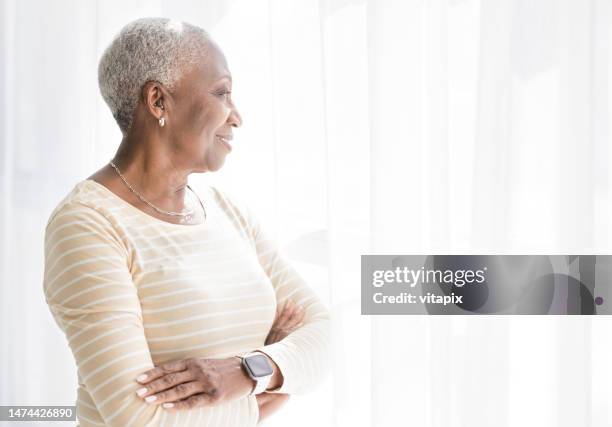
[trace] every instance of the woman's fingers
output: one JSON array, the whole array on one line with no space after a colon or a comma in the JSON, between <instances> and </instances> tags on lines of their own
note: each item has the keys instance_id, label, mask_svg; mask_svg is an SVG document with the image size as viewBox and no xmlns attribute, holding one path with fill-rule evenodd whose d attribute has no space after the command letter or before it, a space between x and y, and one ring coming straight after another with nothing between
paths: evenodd
<instances>
[{"instance_id":1,"label":"woman's fingers","mask_svg":"<svg viewBox=\"0 0 612 427\"><path fill-rule=\"evenodd\" d=\"M269 333L266 341L269 345L269 343L274 343L279 341L278 336L277 330L275 327L271 329Z\"/></svg>"},{"instance_id":2,"label":"woman's fingers","mask_svg":"<svg viewBox=\"0 0 612 427\"><path fill-rule=\"evenodd\" d=\"M282 329L291 329L295 327L299 324L303 322L305 315L305 311L303 307L297 305L291 300L287 300L283 306L279 315L273 324L273 328Z\"/></svg>"},{"instance_id":3,"label":"woman's fingers","mask_svg":"<svg viewBox=\"0 0 612 427\"><path fill-rule=\"evenodd\" d=\"M304 309L298 306L294 306L294 308L288 312L288 316L284 319L283 323L283 327L288 328L292 328L303 319L304 313Z\"/></svg>"},{"instance_id":4,"label":"woman's fingers","mask_svg":"<svg viewBox=\"0 0 612 427\"><path fill-rule=\"evenodd\" d=\"M150 379L160 375L162 376L152 380L136 392L149 404L161 404L164 409L186 409L201 406L213 406L225 401L232 400L242 396L246 390L251 390L251 382L241 371L239 363L235 357L219 359L215 358L209 359L192 357L181 361L167 363L146 372ZM173 371L184 367L184 371ZM168 373L162 375L163 371Z\"/></svg>"},{"instance_id":5,"label":"woman's fingers","mask_svg":"<svg viewBox=\"0 0 612 427\"><path fill-rule=\"evenodd\" d=\"M267 403L272 400L273 400L275 395L272 393L263 392L258 394L257 393L256 398L257 402L260 406Z\"/></svg>"},{"instance_id":6,"label":"woman's fingers","mask_svg":"<svg viewBox=\"0 0 612 427\"><path fill-rule=\"evenodd\" d=\"M137 390L137 394L148 402L159 401L155 399L149 397L157 394L159 398L159 392L170 389L176 386L177 387L194 379L192 373L188 370L178 372L172 372L152 381L145 386ZM185 390L185 387L181 388Z\"/></svg>"},{"instance_id":7,"label":"woman's fingers","mask_svg":"<svg viewBox=\"0 0 612 427\"><path fill-rule=\"evenodd\" d=\"M292 328L296 326L304 320L305 314L305 310L301 307L297 307L294 311L291 316L288 320L287 323L288 327Z\"/></svg>"},{"instance_id":8,"label":"woman's fingers","mask_svg":"<svg viewBox=\"0 0 612 427\"><path fill-rule=\"evenodd\" d=\"M275 343L283 339L295 330L304 325L305 311L303 307L299 306L291 300L287 299L281 304L277 305L277 314L270 331L265 341L265 344Z\"/></svg>"},{"instance_id":9,"label":"woman's fingers","mask_svg":"<svg viewBox=\"0 0 612 427\"><path fill-rule=\"evenodd\" d=\"M197 381L188 382L179 384L171 388L145 397L145 401L151 404L161 404L170 402L174 403L183 399L189 398L190 396L200 394L203 390L202 383ZM164 407L172 407L168 405L164 405Z\"/></svg>"},{"instance_id":10,"label":"woman's fingers","mask_svg":"<svg viewBox=\"0 0 612 427\"><path fill-rule=\"evenodd\" d=\"M284 305L278 320L279 323L283 324L287 322L287 321L290 317L292 313L294 308L293 304L291 300L287 300Z\"/></svg>"},{"instance_id":11,"label":"woman's fingers","mask_svg":"<svg viewBox=\"0 0 612 427\"><path fill-rule=\"evenodd\" d=\"M177 360L179 361L168 362L147 371L137 377L136 380L142 384L145 384L151 381L161 377L169 373L183 371L187 368L187 359Z\"/></svg>"},{"instance_id":12,"label":"woman's fingers","mask_svg":"<svg viewBox=\"0 0 612 427\"><path fill-rule=\"evenodd\" d=\"M288 300L284 310L283 323L286 323L290 321L302 308L294 303L292 300Z\"/></svg>"}]
</instances>

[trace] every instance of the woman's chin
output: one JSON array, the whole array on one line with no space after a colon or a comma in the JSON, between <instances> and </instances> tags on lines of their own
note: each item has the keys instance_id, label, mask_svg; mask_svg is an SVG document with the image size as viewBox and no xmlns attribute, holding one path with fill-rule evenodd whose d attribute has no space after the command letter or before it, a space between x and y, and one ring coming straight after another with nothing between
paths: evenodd
<instances>
[{"instance_id":1,"label":"woman's chin","mask_svg":"<svg viewBox=\"0 0 612 427\"><path fill-rule=\"evenodd\" d=\"M222 168L225 162L225 156L224 156L220 158L215 158L213 161L209 162L207 166L207 170L213 172L217 171Z\"/></svg>"}]
</instances>

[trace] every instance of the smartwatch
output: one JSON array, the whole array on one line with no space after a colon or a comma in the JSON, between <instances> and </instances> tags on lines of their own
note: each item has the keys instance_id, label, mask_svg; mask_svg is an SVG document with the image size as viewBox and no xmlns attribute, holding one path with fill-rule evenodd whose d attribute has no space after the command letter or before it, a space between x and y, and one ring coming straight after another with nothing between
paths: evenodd
<instances>
[{"instance_id":1,"label":"smartwatch","mask_svg":"<svg viewBox=\"0 0 612 427\"><path fill-rule=\"evenodd\" d=\"M237 357L241 359L242 365L249 377L253 379L256 383L254 388L249 395L254 395L262 393L266 390L274 372L272 366L264 354L257 352L251 352Z\"/></svg>"}]
</instances>

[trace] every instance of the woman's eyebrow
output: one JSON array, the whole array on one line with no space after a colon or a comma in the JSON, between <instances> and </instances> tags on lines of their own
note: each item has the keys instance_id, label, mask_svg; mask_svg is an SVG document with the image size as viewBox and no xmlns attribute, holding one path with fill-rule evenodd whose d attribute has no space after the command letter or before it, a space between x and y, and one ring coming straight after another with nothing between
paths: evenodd
<instances>
[{"instance_id":1,"label":"woman's eyebrow","mask_svg":"<svg viewBox=\"0 0 612 427\"><path fill-rule=\"evenodd\" d=\"M216 80L219 81L225 78L229 80L231 84L232 80L232 79L231 75L227 74L224 74L224 75L220 77L220 78Z\"/></svg>"}]
</instances>

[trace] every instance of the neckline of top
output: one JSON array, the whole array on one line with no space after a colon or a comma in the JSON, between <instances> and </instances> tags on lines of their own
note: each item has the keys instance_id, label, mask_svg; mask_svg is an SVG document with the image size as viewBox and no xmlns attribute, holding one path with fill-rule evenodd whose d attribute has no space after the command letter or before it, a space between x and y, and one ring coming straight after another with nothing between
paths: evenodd
<instances>
[{"instance_id":1,"label":"neckline of top","mask_svg":"<svg viewBox=\"0 0 612 427\"><path fill-rule=\"evenodd\" d=\"M89 183L97 188L101 189L108 194L114 199L119 201L119 203L127 207L133 211L137 211L142 217L154 222L162 224L171 227L178 228L191 229L200 228L207 225L211 218L211 213L209 209L206 212L208 218L200 223L191 225L187 224L180 224L164 221L145 212L128 202L116 194L107 187L100 183L92 179L87 179L82 182ZM198 194L194 192L194 193L200 200L204 204Z\"/></svg>"}]
</instances>

